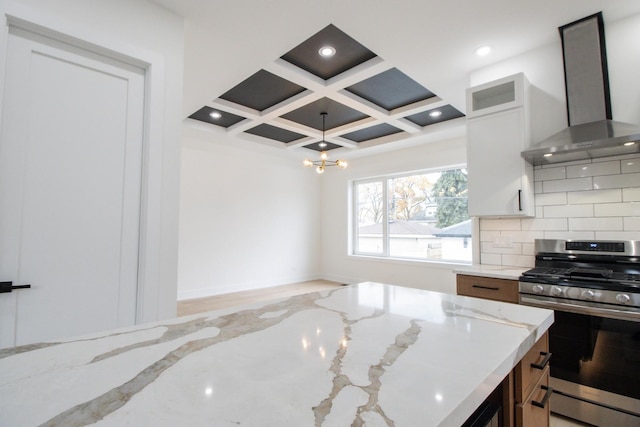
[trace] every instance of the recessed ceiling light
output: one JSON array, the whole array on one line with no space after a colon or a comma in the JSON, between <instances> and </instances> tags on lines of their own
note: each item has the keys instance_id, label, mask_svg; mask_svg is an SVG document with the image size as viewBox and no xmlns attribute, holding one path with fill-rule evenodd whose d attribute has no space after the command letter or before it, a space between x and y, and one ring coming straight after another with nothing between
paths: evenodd
<instances>
[{"instance_id":1,"label":"recessed ceiling light","mask_svg":"<svg viewBox=\"0 0 640 427\"><path fill-rule=\"evenodd\" d=\"M336 54L336 49L331 46L322 46L324 47L320 48L319 53L322 57L331 57Z\"/></svg>"},{"instance_id":2,"label":"recessed ceiling light","mask_svg":"<svg viewBox=\"0 0 640 427\"><path fill-rule=\"evenodd\" d=\"M623 145L626 146L630 146L635 145L635 142L633 141L629 141L631 142L627 142Z\"/></svg>"},{"instance_id":3,"label":"recessed ceiling light","mask_svg":"<svg viewBox=\"0 0 640 427\"><path fill-rule=\"evenodd\" d=\"M429 114L430 117L435 118L440 117L442 114L443 113L439 110L433 110L435 111L431 111Z\"/></svg>"},{"instance_id":4,"label":"recessed ceiling light","mask_svg":"<svg viewBox=\"0 0 640 427\"><path fill-rule=\"evenodd\" d=\"M551 153L547 153L543 155L545 156L543 157L550 157L554 155Z\"/></svg>"},{"instance_id":5,"label":"recessed ceiling light","mask_svg":"<svg viewBox=\"0 0 640 427\"><path fill-rule=\"evenodd\" d=\"M490 54L492 49L491 46L487 45L483 46L481 46L476 49L475 50L474 52L476 55L481 57Z\"/></svg>"},{"instance_id":6,"label":"recessed ceiling light","mask_svg":"<svg viewBox=\"0 0 640 427\"><path fill-rule=\"evenodd\" d=\"M222 116L222 114L221 113L217 111L214 111L209 114L212 119L216 120L221 118Z\"/></svg>"},{"instance_id":7,"label":"recessed ceiling light","mask_svg":"<svg viewBox=\"0 0 640 427\"><path fill-rule=\"evenodd\" d=\"M318 144L320 148L325 148L327 145L327 143L323 142L321 142Z\"/></svg>"}]
</instances>

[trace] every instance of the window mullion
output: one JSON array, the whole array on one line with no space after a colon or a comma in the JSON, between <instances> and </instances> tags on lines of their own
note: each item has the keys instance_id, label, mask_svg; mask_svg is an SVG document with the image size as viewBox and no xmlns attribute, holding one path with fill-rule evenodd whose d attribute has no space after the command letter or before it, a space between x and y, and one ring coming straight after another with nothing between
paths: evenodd
<instances>
[{"instance_id":1,"label":"window mullion","mask_svg":"<svg viewBox=\"0 0 640 427\"><path fill-rule=\"evenodd\" d=\"M383 193L383 222L382 226L383 234L383 253L386 258L390 256L389 223L389 179L384 179L382 183Z\"/></svg>"}]
</instances>

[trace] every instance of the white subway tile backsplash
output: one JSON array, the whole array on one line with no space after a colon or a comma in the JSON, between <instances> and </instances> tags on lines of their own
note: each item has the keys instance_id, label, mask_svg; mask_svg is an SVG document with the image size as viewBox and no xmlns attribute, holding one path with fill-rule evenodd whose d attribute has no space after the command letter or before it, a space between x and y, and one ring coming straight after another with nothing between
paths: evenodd
<instances>
[{"instance_id":1,"label":"white subway tile backsplash","mask_svg":"<svg viewBox=\"0 0 640 427\"><path fill-rule=\"evenodd\" d=\"M547 193L539 194L535 196L535 202L536 206L561 205L567 205L567 192L561 192L559 193Z\"/></svg>"},{"instance_id":2,"label":"white subway tile backsplash","mask_svg":"<svg viewBox=\"0 0 640 427\"><path fill-rule=\"evenodd\" d=\"M594 216L599 217L617 217L640 216L640 203L633 202L631 203L621 203L599 204L594 205Z\"/></svg>"},{"instance_id":3,"label":"white subway tile backsplash","mask_svg":"<svg viewBox=\"0 0 640 427\"><path fill-rule=\"evenodd\" d=\"M495 265L503 265L502 262L502 256L499 254L486 253L482 252L481 255L480 263L482 264Z\"/></svg>"},{"instance_id":4,"label":"white subway tile backsplash","mask_svg":"<svg viewBox=\"0 0 640 427\"><path fill-rule=\"evenodd\" d=\"M640 231L640 217L625 217L624 220L624 230L627 231Z\"/></svg>"},{"instance_id":5,"label":"white subway tile backsplash","mask_svg":"<svg viewBox=\"0 0 640 427\"><path fill-rule=\"evenodd\" d=\"M563 180L567 178L567 171L565 167L554 167L548 168L543 169L535 170L534 175L534 181Z\"/></svg>"},{"instance_id":6,"label":"white subway tile backsplash","mask_svg":"<svg viewBox=\"0 0 640 427\"><path fill-rule=\"evenodd\" d=\"M617 160L629 160L636 159L640 157L637 153L634 153L630 154L625 154L616 156L612 156L603 158L595 158L590 161L594 163L610 161Z\"/></svg>"},{"instance_id":7,"label":"white subway tile backsplash","mask_svg":"<svg viewBox=\"0 0 640 427\"><path fill-rule=\"evenodd\" d=\"M623 230L623 221L621 217L613 217L609 218L569 218L569 229L573 231L619 231Z\"/></svg>"},{"instance_id":8,"label":"white subway tile backsplash","mask_svg":"<svg viewBox=\"0 0 640 427\"><path fill-rule=\"evenodd\" d=\"M562 162L562 166L566 167L576 165L587 164L592 163L592 160L588 159L583 159L585 160L579 160L568 162ZM558 167L561 165L557 164L550 164L546 165L543 165L542 168L543 169L554 167Z\"/></svg>"},{"instance_id":9,"label":"white subway tile backsplash","mask_svg":"<svg viewBox=\"0 0 640 427\"><path fill-rule=\"evenodd\" d=\"M520 219L514 218L516 219L481 219L480 224L480 229L483 230L520 230Z\"/></svg>"},{"instance_id":10,"label":"white subway tile backsplash","mask_svg":"<svg viewBox=\"0 0 640 427\"><path fill-rule=\"evenodd\" d=\"M522 219L522 230L540 231L544 231L548 230L553 231L564 231L568 230L568 218L548 218L536 217L538 218L526 219Z\"/></svg>"},{"instance_id":11,"label":"white subway tile backsplash","mask_svg":"<svg viewBox=\"0 0 640 427\"><path fill-rule=\"evenodd\" d=\"M621 169L620 166L620 161L607 161L609 162L604 162L581 165L570 166L566 168L566 174L567 178L571 178L586 177L606 175L620 174Z\"/></svg>"},{"instance_id":12,"label":"white subway tile backsplash","mask_svg":"<svg viewBox=\"0 0 640 427\"><path fill-rule=\"evenodd\" d=\"M573 192L567 194L567 202L571 204L605 203L620 202L622 201L622 189L609 189L607 190L597 190Z\"/></svg>"},{"instance_id":13,"label":"white subway tile backsplash","mask_svg":"<svg viewBox=\"0 0 640 427\"><path fill-rule=\"evenodd\" d=\"M633 187L637 186L640 182L640 173L630 173L628 174L624 174L605 176L601 176L593 177L593 185L594 189L605 189L618 188Z\"/></svg>"},{"instance_id":14,"label":"white subway tile backsplash","mask_svg":"<svg viewBox=\"0 0 640 427\"><path fill-rule=\"evenodd\" d=\"M505 254L522 254L522 247L520 243L513 243L508 247L501 247L497 245L493 242L481 242L481 248L482 252L486 253Z\"/></svg>"},{"instance_id":15,"label":"white subway tile backsplash","mask_svg":"<svg viewBox=\"0 0 640 427\"><path fill-rule=\"evenodd\" d=\"M510 239L514 242L523 243L532 242L536 239L540 239L544 238L544 232L541 230L525 230L521 231L515 231L503 232L503 237L506 237Z\"/></svg>"},{"instance_id":16,"label":"white subway tile backsplash","mask_svg":"<svg viewBox=\"0 0 640 427\"><path fill-rule=\"evenodd\" d=\"M575 205L553 206L545 206L543 209L544 214L544 218L556 218L563 217L561 218L584 217L594 217L594 210L593 205L589 204L584 204L582 205Z\"/></svg>"},{"instance_id":17,"label":"white subway tile backsplash","mask_svg":"<svg viewBox=\"0 0 640 427\"><path fill-rule=\"evenodd\" d=\"M561 180L543 181L543 193L561 192L572 191L584 191L593 189L593 178L589 177L583 178L577 178Z\"/></svg>"},{"instance_id":18,"label":"white subway tile backsplash","mask_svg":"<svg viewBox=\"0 0 640 427\"><path fill-rule=\"evenodd\" d=\"M523 243L522 247L522 251L523 255L535 256L535 245L533 240L532 242L528 243Z\"/></svg>"},{"instance_id":19,"label":"white subway tile backsplash","mask_svg":"<svg viewBox=\"0 0 640 427\"><path fill-rule=\"evenodd\" d=\"M517 267L530 268L534 266L535 260L535 256L523 255L502 255L502 265L514 266Z\"/></svg>"},{"instance_id":20,"label":"white subway tile backsplash","mask_svg":"<svg viewBox=\"0 0 640 427\"><path fill-rule=\"evenodd\" d=\"M491 242L495 241L495 239L501 236L501 231L499 230L485 230L481 232L481 236L480 241L483 242Z\"/></svg>"},{"instance_id":21,"label":"white subway tile backsplash","mask_svg":"<svg viewBox=\"0 0 640 427\"><path fill-rule=\"evenodd\" d=\"M601 240L640 240L640 231L620 231L616 232L610 231L606 231L604 232L596 232L596 239Z\"/></svg>"},{"instance_id":22,"label":"white subway tile backsplash","mask_svg":"<svg viewBox=\"0 0 640 427\"><path fill-rule=\"evenodd\" d=\"M568 231L564 232L554 231L545 231L545 239L576 239L581 240L579 239L588 240L595 239L595 232L591 231Z\"/></svg>"},{"instance_id":23,"label":"white subway tile backsplash","mask_svg":"<svg viewBox=\"0 0 640 427\"><path fill-rule=\"evenodd\" d=\"M622 160L621 163L621 172L624 173L629 173L640 172L640 158L636 158L634 159Z\"/></svg>"},{"instance_id":24,"label":"white subway tile backsplash","mask_svg":"<svg viewBox=\"0 0 640 427\"><path fill-rule=\"evenodd\" d=\"M624 202L627 202L640 201L640 187L636 187L632 188L626 188L622 189L623 199Z\"/></svg>"},{"instance_id":25,"label":"white subway tile backsplash","mask_svg":"<svg viewBox=\"0 0 640 427\"><path fill-rule=\"evenodd\" d=\"M534 182L534 192L536 195L542 193L543 191L543 189L542 182Z\"/></svg>"}]
</instances>

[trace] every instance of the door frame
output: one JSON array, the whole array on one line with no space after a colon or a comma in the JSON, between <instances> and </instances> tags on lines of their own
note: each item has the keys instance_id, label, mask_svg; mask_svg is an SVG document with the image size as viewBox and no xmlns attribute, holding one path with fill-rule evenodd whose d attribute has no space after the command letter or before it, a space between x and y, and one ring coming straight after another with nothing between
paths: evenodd
<instances>
[{"instance_id":1,"label":"door frame","mask_svg":"<svg viewBox=\"0 0 640 427\"><path fill-rule=\"evenodd\" d=\"M162 262L161 237L165 231L166 226L163 222L163 174L162 170L165 134L164 125L165 91L164 84L165 66L163 57L153 52L126 44L85 27L69 22L64 22L57 18L11 2L6 6L4 11L0 10L0 81L0 123L1 123L4 94L5 70L9 27L15 27L130 64L144 70L145 74L145 86L140 219L139 258L137 292L136 323L154 321L166 316L161 312L161 286L167 282L161 276ZM12 277L1 280L13 280Z\"/></svg>"}]
</instances>

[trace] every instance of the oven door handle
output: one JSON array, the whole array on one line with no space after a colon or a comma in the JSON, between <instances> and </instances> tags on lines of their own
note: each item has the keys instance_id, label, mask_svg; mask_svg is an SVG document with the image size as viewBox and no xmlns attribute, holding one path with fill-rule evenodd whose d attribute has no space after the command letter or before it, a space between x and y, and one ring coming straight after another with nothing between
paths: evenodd
<instances>
[{"instance_id":1,"label":"oven door handle","mask_svg":"<svg viewBox=\"0 0 640 427\"><path fill-rule=\"evenodd\" d=\"M640 322L640 311L620 310L581 305L577 303L566 303L554 301L547 299L520 294L519 302L523 305L532 306L566 312L595 316Z\"/></svg>"}]
</instances>

